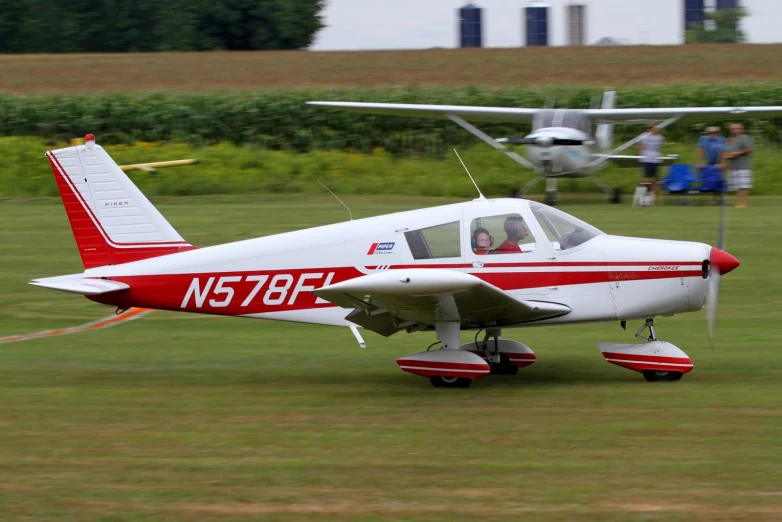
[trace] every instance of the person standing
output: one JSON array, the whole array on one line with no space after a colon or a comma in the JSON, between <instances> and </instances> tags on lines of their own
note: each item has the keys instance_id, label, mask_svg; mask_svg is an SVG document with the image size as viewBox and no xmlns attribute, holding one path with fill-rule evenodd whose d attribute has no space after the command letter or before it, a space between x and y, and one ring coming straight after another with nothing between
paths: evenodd
<instances>
[{"instance_id":1,"label":"person standing","mask_svg":"<svg viewBox=\"0 0 782 522\"><path fill-rule=\"evenodd\" d=\"M658 180L658 174L659 168L662 162L662 146L665 140L659 133L654 124L648 124L646 128L647 134L639 143L639 154L643 170L644 183L651 184L654 196L654 206L658 206L660 194Z\"/></svg>"},{"instance_id":2,"label":"person standing","mask_svg":"<svg viewBox=\"0 0 782 522\"><path fill-rule=\"evenodd\" d=\"M729 182L729 190L738 192L737 208L746 208L748 203L749 190L753 188L753 174L751 168L751 154L754 146L753 139L748 135L744 133L744 126L740 123L733 123L730 127L731 137L727 140L723 157L728 162Z\"/></svg>"},{"instance_id":3,"label":"person standing","mask_svg":"<svg viewBox=\"0 0 782 522\"><path fill-rule=\"evenodd\" d=\"M720 134L720 127L716 126L712 126L707 129L707 134L701 137L698 142L697 146L700 162L698 167L701 168L707 165L711 166L720 167L723 160L722 156L725 145L725 139Z\"/></svg>"}]
</instances>

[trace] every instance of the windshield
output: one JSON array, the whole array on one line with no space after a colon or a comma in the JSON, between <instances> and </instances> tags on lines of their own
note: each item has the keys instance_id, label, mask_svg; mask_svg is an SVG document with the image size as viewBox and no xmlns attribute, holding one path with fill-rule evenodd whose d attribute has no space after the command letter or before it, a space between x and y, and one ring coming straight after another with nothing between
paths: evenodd
<instances>
[{"instance_id":1,"label":"windshield","mask_svg":"<svg viewBox=\"0 0 782 522\"><path fill-rule=\"evenodd\" d=\"M551 243L556 250L567 250L580 245L603 233L596 228L568 214L548 206L535 202L530 202L529 205L535 217Z\"/></svg>"}]
</instances>

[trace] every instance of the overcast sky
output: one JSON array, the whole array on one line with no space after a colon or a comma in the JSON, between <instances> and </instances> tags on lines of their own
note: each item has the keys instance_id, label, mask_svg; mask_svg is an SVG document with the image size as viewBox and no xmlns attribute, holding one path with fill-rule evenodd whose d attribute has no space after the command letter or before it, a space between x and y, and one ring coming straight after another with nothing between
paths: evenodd
<instances>
[{"instance_id":1,"label":"overcast sky","mask_svg":"<svg viewBox=\"0 0 782 522\"><path fill-rule=\"evenodd\" d=\"M415 49L437 47L456 47L458 34L456 10L466 4L467 0L329 0L324 13L326 27L318 34L312 49L325 50ZM609 36L635 44L677 44L683 41L683 0L546 0L549 7L550 45L562 45L566 43L565 6L570 3L587 5L587 42L591 44L600 38ZM483 8L483 29L484 47L518 47L523 43L521 8L530 2L514 0L476 0L476 5ZM742 4L750 10L750 16L744 20L742 27L751 43L782 42L782 0L742 0ZM706 5L713 4L714 0L706 0Z\"/></svg>"}]
</instances>

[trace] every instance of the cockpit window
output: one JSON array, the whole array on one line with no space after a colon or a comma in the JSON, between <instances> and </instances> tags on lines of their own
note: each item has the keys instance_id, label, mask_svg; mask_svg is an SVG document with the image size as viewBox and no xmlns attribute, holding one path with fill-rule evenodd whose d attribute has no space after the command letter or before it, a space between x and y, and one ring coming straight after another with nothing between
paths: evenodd
<instances>
[{"instance_id":1,"label":"cockpit window","mask_svg":"<svg viewBox=\"0 0 782 522\"><path fill-rule=\"evenodd\" d=\"M603 233L594 227L570 215L551 207L534 202L530 202L530 209L548 238L556 250L567 250L580 245Z\"/></svg>"},{"instance_id":2,"label":"cockpit window","mask_svg":"<svg viewBox=\"0 0 782 522\"><path fill-rule=\"evenodd\" d=\"M472 253L477 255L516 254L532 251L535 247L535 240L523 218L517 214L504 214L500 215L476 218L472 221L470 231Z\"/></svg>"},{"instance_id":3,"label":"cockpit window","mask_svg":"<svg viewBox=\"0 0 782 522\"><path fill-rule=\"evenodd\" d=\"M460 236L459 238L460 222L453 222L417 230L405 232L406 239L414 259L418 260L427 259L457 257L461 257Z\"/></svg>"}]
</instances>

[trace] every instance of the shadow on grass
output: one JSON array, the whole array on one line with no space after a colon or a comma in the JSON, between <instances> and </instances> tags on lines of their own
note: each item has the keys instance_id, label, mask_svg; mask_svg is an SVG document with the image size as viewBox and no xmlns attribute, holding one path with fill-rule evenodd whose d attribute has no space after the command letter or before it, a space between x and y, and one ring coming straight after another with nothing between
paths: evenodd
<instances>
[{"instance_id":1,"label":"shadow on grass","mask_svg":"<svg viewBox=\"0 0 782 522\"><path fill-rule=\"evenodd\" d=\"M391 367L369 368L363 373L354 368L347 371L307 368L299 372L292 368L277 369L266 367L244 368L173 368L169 371L159 368L140 367L133 369L105 369L62 371L54 373L50 371L39 371L26 375L17 375L11 379L13 387L26 386L41 386L40 380L45 380L47 386L129 388L137 387L170 389L175 388L272 388L282 390L287 389L321 387L325 393L342 390L372 395L393 389L399 392L433 389L428 379L403 372ZM562 359L539 367L523 369L515 376L489 375L475 381L471 388L506 388L553 387L610 384L646 383L640 374L617 368L602 367L600 360L585 368L583 361Z\"/></svg>"}]
</instances>

